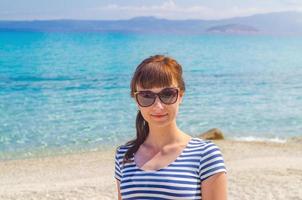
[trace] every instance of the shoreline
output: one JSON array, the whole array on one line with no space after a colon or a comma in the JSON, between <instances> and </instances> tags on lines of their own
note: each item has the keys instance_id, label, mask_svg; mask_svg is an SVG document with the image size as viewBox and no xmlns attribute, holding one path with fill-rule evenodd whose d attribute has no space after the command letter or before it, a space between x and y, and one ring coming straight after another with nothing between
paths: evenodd
<instances>
[{"instance_id":1,"label":"shoreline","mask_svg":"<svg viewBox=\"0 0 302 200\"><path fill-rule=\"evenodd\" d=\"M13 160L0 160L0 199L12 200L13 199L73 199L116 199L116 187L114 177L114 148L106 150L53 156ZM248 199L298 199L302 197L302 192L300 188L302 184L302 146L299 138L296 140L290 140L284 143L280 143L265 141L257 141L251 142L231 140L220 140L214 141L221 149L227 167L229 199L241 200Z\"/></svg>"},{"instance_id":2,"label":"shoreline","mask_svg":"<svg viewBox=\"0 0 302 200\"><path fill-rule=\"evenodd\" d=\"M19 160L32 159L36 159L50 157L66 156L76 154L105 151L109 151L113 148L117 147L118 145L113 146L115 147L110 147L107 143L106 146L100 147L102 146L96 146L92 148L83 147L83 146L76 147L74 146L70 148L62 147L58 148L42 149L35 149L30 152L21 152L23 151L15 152L0 152L0 162L2 161ZM225 141L248 142L260 142L267 143L265 142L274 143L295 143L300 142L302 145L302 136L296 136L285 138L277 138L279 137L271 138L262 138L250 136L247 137L227 137L223 140ZM191 136L194 137L199 137L197 136ZM218 141L220 140L215 140ZM124 143L119 143L122 144Z\"/></svg>"}]
</instances>

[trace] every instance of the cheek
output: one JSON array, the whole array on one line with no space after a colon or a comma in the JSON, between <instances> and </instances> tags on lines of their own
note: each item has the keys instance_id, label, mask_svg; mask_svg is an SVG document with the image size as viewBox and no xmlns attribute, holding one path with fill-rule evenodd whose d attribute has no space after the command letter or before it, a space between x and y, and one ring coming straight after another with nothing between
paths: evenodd
<instances>
[{"instance_id":1,"label":"cheek","mask_svg":"<svg viewBox=\"0 0 302 200\"><path fill-rule=\"evenodd\" d=\"M143 117L147 122L149 117L148 114L149 111L145 108L143 108L139 107L141 113Z\"/></svg>"},{"instance_id":2,"label":"cheek","mask_svg":"<svg viewBox=\"0 0 302 200\"><path fill-rule=\"evenodd\" d=\"M178 113L179 106L180 105L176 104L172 106L168 109L168 111L170 115L170 116L175 117L176 117L176 116Z\"/></svg>"}]
</instances>

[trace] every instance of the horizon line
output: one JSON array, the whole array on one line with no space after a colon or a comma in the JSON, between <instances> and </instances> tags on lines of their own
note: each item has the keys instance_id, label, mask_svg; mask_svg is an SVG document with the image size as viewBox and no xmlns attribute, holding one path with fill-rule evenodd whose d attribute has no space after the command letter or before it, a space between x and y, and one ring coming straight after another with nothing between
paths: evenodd
<instances>
[{"instance_id":1,"label":"horizon line","mask_svg":"<svg viewBox=\"0 0 302 200\"><path fill-rule=\"evenodd\" d=\"M40 19L0 19L0 21L12 21L16 22L21 21L25 22L40 21L126 21L133 20L139 18L152 18L158 20L180 21L187 21L191 20L202 21L212 21L227 20L237 18L241 18L250 17L258 15L274 14L279 13L301 13L302 15L302 11L294 10L289 10L287 11L279 11L273 12L261 13L246 15L236 16L224 18L216 19L204 19L196 18L178 19L164 18L156 16L149 15L143 16L145 15L130 17L132 18L116 19L87 19L67 18L62 18L54 19L56 18Z\"/></svg>"}]
</instances>

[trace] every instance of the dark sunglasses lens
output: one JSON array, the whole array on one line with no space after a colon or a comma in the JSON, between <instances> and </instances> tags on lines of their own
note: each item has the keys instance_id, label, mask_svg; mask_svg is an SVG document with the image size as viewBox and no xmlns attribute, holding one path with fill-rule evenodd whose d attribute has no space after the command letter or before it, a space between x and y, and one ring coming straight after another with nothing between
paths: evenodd
<instances>
[{"instance_id":1,"label":"dark sunglasses lens","mask_svg":"<svg viewBox=\"0 0 302 200\"><path fill-rule=\"evenodd\" d=\"M176 102L178 97L178 90L174 88L167 88L163 90L162 90L159 95L160 98L163 103L168 104L172 104Z\"/></svg>"},{"instance_id":2,"label":"dark sunglasses lens","mask_svg":"<svg viewBox=\"0 0 302 200\"><path fill-rule=\"evenodd\" d=\"M156 96L151 92L139 92L136 97L137 101L138 102L140 106L145 107L150 106L154 103Z\"/></svg>"}]
</instances>

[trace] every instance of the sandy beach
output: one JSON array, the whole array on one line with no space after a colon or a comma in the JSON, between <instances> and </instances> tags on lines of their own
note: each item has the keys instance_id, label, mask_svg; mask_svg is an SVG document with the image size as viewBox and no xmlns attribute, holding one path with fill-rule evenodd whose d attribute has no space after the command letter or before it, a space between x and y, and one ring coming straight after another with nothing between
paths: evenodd
<instances>
[{"instance_id":1,"label":"sandy beach","mask_svg":"<svg viewBox=\"0 0 302 200\"><path fill-rule=\"evenodd\" d=\"M7 200L16 199L33 200L54 199L58 200L63 199L73 200L88 199L116 199L116 188L115 181L113 177L114 171L114 149L105 151L95 152L30 159L4 161L0 161L0 199ZM302 150L301 139L289 141L285 143L261 142L250 142L223 140L215 142L222 150L228 171L228 191L230 200L271 200L275 199L302 200Z\"/></svg>"}]
</instances>

